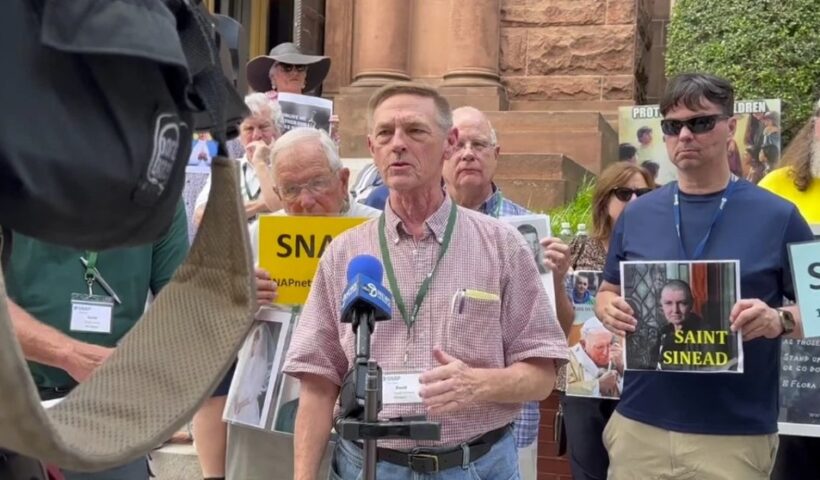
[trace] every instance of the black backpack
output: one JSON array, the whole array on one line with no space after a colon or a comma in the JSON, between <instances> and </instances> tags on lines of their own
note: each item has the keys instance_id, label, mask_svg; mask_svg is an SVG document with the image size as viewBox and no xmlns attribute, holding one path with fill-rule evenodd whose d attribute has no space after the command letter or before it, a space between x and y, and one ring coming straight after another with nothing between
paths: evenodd
<instances>
[{"instance_id":1,"label":"black backpack","mask_svg":"<svg viewBox=\"0 0 820 480\"><path fill-rule=\"evenodd\" d=\"M183 187L185 169L194 130L210 130L221 144L233 134L246 109L240 97L222 72L225 50L220 53L214 19L195 0L5 0L0 11L0 62L3 66L0 106L0 226L50 242L83 249L99 249L151 243L168 229Z\"/></svg>"}]
</instances>

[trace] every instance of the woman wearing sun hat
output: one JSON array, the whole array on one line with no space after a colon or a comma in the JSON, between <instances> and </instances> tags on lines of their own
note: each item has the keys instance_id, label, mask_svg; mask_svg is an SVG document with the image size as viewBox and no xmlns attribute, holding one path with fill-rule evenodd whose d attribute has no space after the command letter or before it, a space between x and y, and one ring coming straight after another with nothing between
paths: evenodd
<instances>
[{"instance_id":1,"label":"woman wearing sun hat","mask_svg":"<svg viewBox=\"0 0 820 480\"><path fill-rule=\"evenodd\" d=\"M256 92L266 93L270 98L275 99L278 93L311 94L319 87L329 72L331 61L327 56L305 55L292 42L285 42L274 47L268 55L258 56L249 61L246 67L246 75L249 86Z\"/></svg>"}]
</instances>

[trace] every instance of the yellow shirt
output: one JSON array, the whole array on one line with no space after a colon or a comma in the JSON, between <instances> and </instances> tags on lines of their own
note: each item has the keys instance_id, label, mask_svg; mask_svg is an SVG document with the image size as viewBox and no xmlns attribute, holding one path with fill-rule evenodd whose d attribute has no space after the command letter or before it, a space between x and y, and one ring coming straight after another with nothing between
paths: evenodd
<instances>
[{"instance_id":1,"label":"yellow shirt","mask_svg":"<svg viewBox=\"0 0 820 480\"><path fill-rule=\"evenodd\" d=\"M814 178L806 190L801 192L796 188L790 175L791 167L784 167L772 171L759 182L759 186L776 194L792 202L798 209L807 222L812 225L820 224L820 178Z\"/></svg>"}]
</instances>

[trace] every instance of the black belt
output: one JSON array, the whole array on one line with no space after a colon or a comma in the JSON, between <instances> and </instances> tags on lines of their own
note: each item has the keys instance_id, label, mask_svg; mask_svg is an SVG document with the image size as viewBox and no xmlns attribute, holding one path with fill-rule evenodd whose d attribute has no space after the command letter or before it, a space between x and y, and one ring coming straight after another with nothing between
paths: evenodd
<instances>
[{"instance_id":1,"label":"black belt","mask_svg":"<svg viewBox=\"0 0 820 480\"><path fill-rule=\"evenodd\" d=\"M419 447L408 452L384 448L377 448L377 460L406 467L417 473L428 474L463 465L465 452L469 457L466 463L471 463L477 460L489 452L493 445L503 438L509 432L509 425L490 431L471 441L448 450L442 451L432 448ZM355 446L362 447L360 443L354 442Z\"/></svg>"}]
</instances>

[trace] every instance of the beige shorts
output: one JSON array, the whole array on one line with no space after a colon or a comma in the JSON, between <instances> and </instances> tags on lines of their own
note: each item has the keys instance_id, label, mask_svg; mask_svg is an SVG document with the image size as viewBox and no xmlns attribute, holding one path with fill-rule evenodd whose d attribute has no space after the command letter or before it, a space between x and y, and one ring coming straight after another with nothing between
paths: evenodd
<instances>
[{"instance_id":1,"label":"beige shorts","mask_svg":"<svg viewBox=\"0 0 820 480\"><path fill-rule=\"evenodd\" d=\"M680 433L661 429L629 419L615 412L603 431L603 440L610 459L608 480L768 480L775 461L778 444L778 434L764 435L708 435Z\"/></svg>"}]
</instances>

